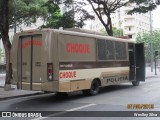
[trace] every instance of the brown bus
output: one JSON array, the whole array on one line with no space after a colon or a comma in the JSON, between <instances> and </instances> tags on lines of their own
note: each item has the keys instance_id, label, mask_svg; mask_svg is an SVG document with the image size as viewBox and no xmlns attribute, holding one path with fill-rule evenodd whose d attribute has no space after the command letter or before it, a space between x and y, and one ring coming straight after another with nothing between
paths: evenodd
<instances>
[{"instance_id":1,"label":"brown bus","mask_svg":"<svg viewBox=\"0 0 160 120\"><path fill-rule=\"evenodd\" d=\"M99 92L99 87L107 86L127 82L131 82L135 86L139 85L139 81L145 81L145 68L144 51L144 47L143 43L137 44L133 41L124 39L87 33L71 31L66 30L44 29L40 30L36 29L15 34L12 47L11 54L12 69L13 73L12 78L12 84L17 85L17 89L30 90L47 91L51 92L64 93L69 92L78 91L82 90L84 94L94 95Z\"/></svg>"}]
</instances>

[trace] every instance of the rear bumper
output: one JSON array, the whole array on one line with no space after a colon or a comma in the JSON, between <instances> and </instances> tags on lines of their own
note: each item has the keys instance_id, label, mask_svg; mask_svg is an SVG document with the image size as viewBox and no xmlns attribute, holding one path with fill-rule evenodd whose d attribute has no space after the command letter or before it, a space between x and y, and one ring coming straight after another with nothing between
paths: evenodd
<instances>
[{"instance_id":1,"label":"rear bumper","mask_svg":"<svg viewBox=\"0 0 160 120\"><path fill-rule=\"evenodd\" d=\"M26 90L41 91L45 91L56 92L58 91L58 81L54 81L50 82L38 83L32 83L32 87L30 83L26 82L22 82L22 84L20 84L17 86L19 89Z\"/></svg>"}]
</instances>

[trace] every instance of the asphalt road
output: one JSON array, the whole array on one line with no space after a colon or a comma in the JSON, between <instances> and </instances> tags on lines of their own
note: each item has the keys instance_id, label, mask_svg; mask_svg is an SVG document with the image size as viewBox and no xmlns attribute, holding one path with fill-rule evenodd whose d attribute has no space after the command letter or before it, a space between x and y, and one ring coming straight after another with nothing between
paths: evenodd
<instances>
[{"instance_id":1,"label":"asphalt road","mask_svg":"<svg viewBox=\"0 0 160 120\"><path fill-rule=\"evenodd\" d=\"M62 115L70 111L128 111L127 106L127 104L154 104L154 110L156 111L160 111L160 78L149 78L151 79L147 79L145 83L141 83L140 86L135 87L133 86L129 83L120 85L116 85L103 88L99 94L95 96L83 96L81 92L75 93L70 94L68 98L62 98L58 97L54 94L50 94L40 95L28 97L18 98L2 101L0 101L0 111L62 111L57 114L63 114ZM126 117L117 118L109 117L96 117L92 118L88 117L87 118L79 117L64 117L62 118L58 117L54 117L50 118L50 116L55 116L56 114L51 112L52 113L48 113L46 117L41 119L49 120L47 119L54 119L52 118L59 120L63 119L68 120L75 120L73 119L79 120L83 119L92 120L102 119L103 120L109 119L114 120L120 120L118 119L125 120L159 120L160 118L155 118L151 117L147 118L141 117L134 117L130 118ZM95 115L95 112L92 113Z\"/></svg>"}]
</instances>

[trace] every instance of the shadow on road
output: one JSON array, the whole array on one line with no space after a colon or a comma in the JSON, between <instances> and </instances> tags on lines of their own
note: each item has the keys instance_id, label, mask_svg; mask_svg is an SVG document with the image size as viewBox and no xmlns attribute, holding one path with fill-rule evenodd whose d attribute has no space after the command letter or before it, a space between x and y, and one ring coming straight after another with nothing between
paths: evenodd
<instances>
[{"instance_id":1,"label":"shadow on road","mask_svg":"<svg viewBox=\"0 0 160 120\"><path fill-rule=\"evenodd\" d=\"M12 99L17 102L12 102L14 103L8 106L10 111L11 110L17 110L17 111L21 110L25 111L30 110L41 110L48 110L50 109L47 109L51 107L51 111L54 105L54 108L61 108L61 105L63 109L64 107L63 105L67 104L65 103L73 100L86 98L89 97L97 97L95 96L84 96L81 91L77 92L69 93L69 95L67 96L60 97L53 93L51 93L40 95L28 97L20 98L18 100L16 99ZM101 89L99 94L96 96L118 91L120 90L131 89L134 87L131 85L126 84L128 85L116 85L105 87ZM38 108L40 109L37 109Z\"/></svg>"}]
</instances>

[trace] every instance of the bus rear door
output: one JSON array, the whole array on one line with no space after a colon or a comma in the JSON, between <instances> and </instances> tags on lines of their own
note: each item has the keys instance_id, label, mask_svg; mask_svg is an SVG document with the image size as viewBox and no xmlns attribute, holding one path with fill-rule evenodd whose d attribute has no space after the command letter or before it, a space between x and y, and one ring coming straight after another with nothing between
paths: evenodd
<instances>
[{"instance_id":1,"label":"bus rear door","mask_svg":"<svg viewBox=\"0 0 160 120\"><path fill-rule=\"evenodd\" d=\"M18 55L18 80L19 85L18 85L20 89L40 90L40 88L34 88L33 83L36 84L41 83L41 64L41 57L42 35L29 35L27 36L21 36L19 40Z\"/></svg>"}]
</instances>

